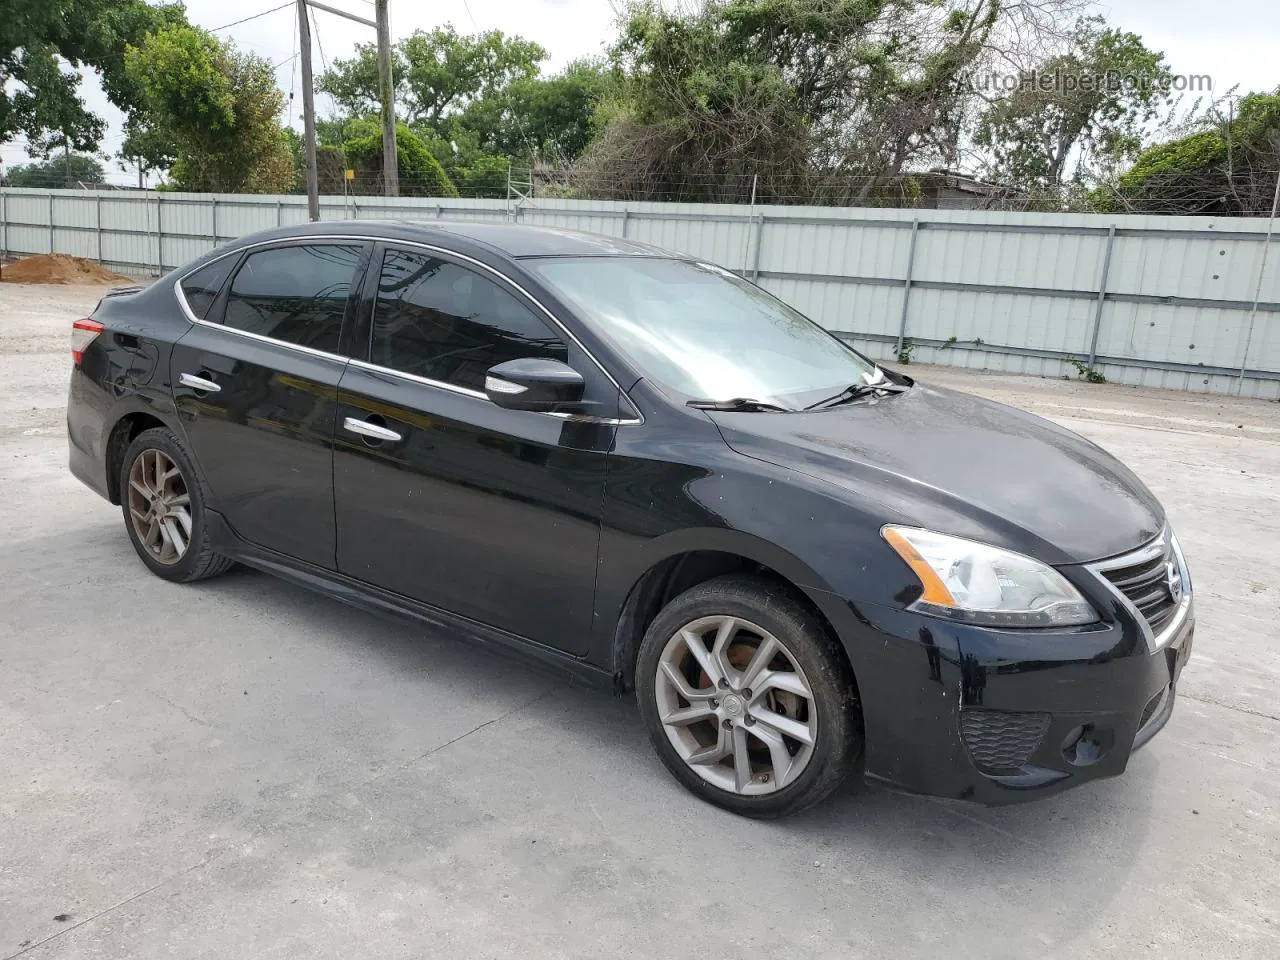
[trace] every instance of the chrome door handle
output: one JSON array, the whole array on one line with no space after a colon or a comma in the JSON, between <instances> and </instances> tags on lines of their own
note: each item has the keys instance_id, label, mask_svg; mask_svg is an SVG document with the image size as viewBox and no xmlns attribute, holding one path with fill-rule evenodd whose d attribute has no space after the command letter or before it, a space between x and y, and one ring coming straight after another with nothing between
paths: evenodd
<instances>
[{"instance_id":1,"label":"chrome door handle","mask_svg":"<svg viewBox=\"0 0 1280 960\"><path fill-rule=\"evenodd\" d=\"M219 392L221 388L218 384L210 380L188 373L183 372L179 378L179 383L195 390L204 392L213 393Z\"/></svg>"},{"instance_id":2,"label":"chrome door handle","mask_svg":"<svg viewBox=\"0 0 1280 960\"><path fill-rule=\"evenodd\" d=\"M402 435L395 431L370 422L352 417L345 417L343 425L345 430L366 437L383 441L398 441L402 440Z\"/></svg>"}]
</instances>

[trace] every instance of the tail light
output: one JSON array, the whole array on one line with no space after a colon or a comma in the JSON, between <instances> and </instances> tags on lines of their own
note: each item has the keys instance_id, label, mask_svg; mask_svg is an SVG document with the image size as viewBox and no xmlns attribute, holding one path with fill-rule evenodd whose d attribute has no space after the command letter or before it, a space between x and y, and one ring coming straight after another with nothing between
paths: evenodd
<instances>
[{"instance_id":1,"label":"tail light","mask_svg":"<svg viewBox=\"0 0 1280 960\"><path fill-rule=\"evenodd\" d=\"M78 367L82 361L84 352L95 339L104 331L105 327L100 323L91 319L85 318L74 321L71 339L71 350L74 364Z\"/></svg>"}]
</instances>

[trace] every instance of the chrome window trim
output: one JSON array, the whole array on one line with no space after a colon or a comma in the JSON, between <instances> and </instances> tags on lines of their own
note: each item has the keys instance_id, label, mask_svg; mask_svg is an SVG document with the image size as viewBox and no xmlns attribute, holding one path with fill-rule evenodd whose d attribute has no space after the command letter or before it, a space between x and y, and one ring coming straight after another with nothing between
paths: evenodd
<instances>
[{"instance_id":1,"label":"chrome window trim","mask_svg":"<svg viewBox=\"0 0 1280 960\"><path fill-rule=\"evenodd\" d=\"M1189 617L1193 601L1193 592L1185 560L1176 537L1167 525L1153 541L1137 549L1121 555L1082 565L1089 570L1109 593L1129 612L1138 624L1151 652L1159 651L1168 645L1179 633ZM1158 635L1154 633L1143 614L1103 573L1107 571L1147 562L1165 553L1166 547L1170 547L1183 585L1183 594L1174 614Z\"/></svg>"},{"instance_id":2,"label":"chrome window trim","mask_svg":"<svg viewBox=\"0 0 1280 960\"><path fill-rule=\"evenodd\" d=\"M187 278L208 267L231 256L241 253L244 248L237 248L236 250L228 251L211 259L197 267L184 273L173 282L173 290L180 306L188 321L194 323L205 323L202 319L196 316L190 307L185 295L182 284ZM214 326L222 326L218 324L210 324Z\"/></svg>"},{"instance_id":3,"label":"chrome window trim","mask_svg":"<svg viewBox=\"0 0 1280 960\"><path fill-rule=\"evenodd\" d=\"M189 322L226 330L257 340L319 356L341 360L364 368L491 402L484 393L396 370L368 362L346 357L207 321L196 317L185 297L181 284L186 278L222 259L261 247L317 241L353 241L415 247L462 261L479 268L511 286L539 309L551 323L578 347L618 391L619 396L637 415L633 418L608 418L577 414L538 412L541 416L619 426L640 425L645 422L643 414L600 361L549 309L520 284L500 271L464 254L423 242L382 236L330 234L309 236L276 238L242 246L211 259L176 278L172 286L179 304Z\"/></svg>"},{"instance_id":4,"label":"chrome window trim","mask_svg":"<svg viewBox=\"0 0 1280 960\"><path fill-rule=\"evenodd\" d=\"M460 395L491 402L485 393L445 382L432 379L361 360L351 359L349 362L351 366L403 380L437 388Z\"/></svg>"},{"instance_id":5,"label":"chrome window trim","mask_svg":"<svg viewBox=\"0 0 1280 960\"><path fill-rule=\"evenodd\" d=\"M459 395L480 400L495 406L485 393L445 382L439 381L361 360L348 359L349 365L357 368L389 377L436 388ZM562 412L530 411L538 415L553 418L609 425L626 425L644 422L637 420L628 420Z\"/></svg>"},{"instance_id":6,"label":"chrome window trim","mask_svg":"<svg viewBox=\"0 0 1280 960\"><path fill-rule=\"evenodd\" d=\"M351 362L350 358L314 348L281 340L244 330L196 318L193 323L212 329L220 330L252 340L286 348L315 357L334 360L344 364Z\"/></svg>"}]
</instances>

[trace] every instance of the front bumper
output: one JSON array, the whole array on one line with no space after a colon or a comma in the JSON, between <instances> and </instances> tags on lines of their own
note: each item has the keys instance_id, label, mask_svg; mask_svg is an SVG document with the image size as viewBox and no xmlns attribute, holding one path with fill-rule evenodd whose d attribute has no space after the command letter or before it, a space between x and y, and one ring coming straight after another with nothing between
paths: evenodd
<instances>
[{"instance_id":1,"label":"front bumper","mask_svg":"<svg viewBox=\"0 0 1280 960\"><path fill-rule=\"evenodd\" d=\"M1104 588L1081 581L1105 619L1091 626L1058 631L1001 631L950 623L897 608L843 605L852 616L837 626L858 678L866 737L865 776L913 792L992 804L1018 802L1046 796L1091 780L1123 774L1130 756L1162 729L1172 713L1179 676L1190 654L1194 637L1194 609L1189 593L1159 637L1154 637L1140 616Z\"/></svg>"}]
</instances>

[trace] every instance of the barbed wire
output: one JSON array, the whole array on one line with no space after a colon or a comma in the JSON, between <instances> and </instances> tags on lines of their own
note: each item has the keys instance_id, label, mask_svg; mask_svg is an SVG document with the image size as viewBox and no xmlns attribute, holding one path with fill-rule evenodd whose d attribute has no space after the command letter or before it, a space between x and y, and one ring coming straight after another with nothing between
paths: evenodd
<instances>
[{"instance_id":1,"label":"barbed wire","mask_svg":"<svg viewBox=\"0 0 1280 960\"><path fill-rule=\"evenodd\" d=\"M953 172L929 171L906 174L896 179L856 174L803 175L789 178L775 173L692 174L670 179L656 177L621 184L613 177L580 171L512 166L509 170L456 171L454 180L400 173L401 198L505 200L521 204L560 200L709 203L751 207L768 205L898 209L961 209L1006 212L1268 216L1280 165L1273 160L1233 179L1210 180L1179 174L1154 174L1128 186L1123 182L1018 190ZM11 170L4 187L138 190L134 187L69 179L56 159L41 170ZM322 172L321 192L328 200L375 198L384 196L382 176L359 170L353 179L346 179L343 171ZM190 185L193 192L238 193L238 185L214 181ZM264 193L303 194L301 177Z\"/></svg>"}]
</instances>

